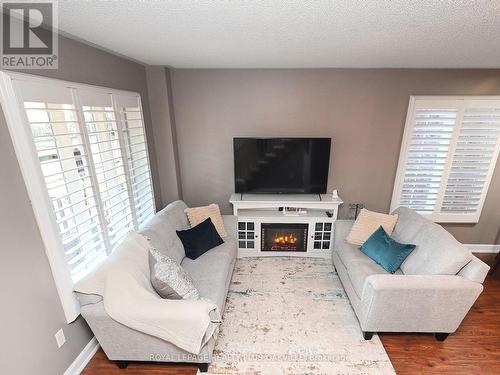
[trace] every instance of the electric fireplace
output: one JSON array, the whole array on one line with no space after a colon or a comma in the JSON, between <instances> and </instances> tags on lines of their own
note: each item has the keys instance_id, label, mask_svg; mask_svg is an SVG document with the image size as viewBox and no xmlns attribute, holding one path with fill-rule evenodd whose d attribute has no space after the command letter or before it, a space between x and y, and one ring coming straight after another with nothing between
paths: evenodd
<instances>
[{"instance_id":1,"label":"electric fireplace","mask_svg":"<svg viewBox=\"0 0 500 375\"><path fill-rule=\"evenodd\" d=\"M261 223L261 251L278 251L301 252L307 252L307 244L308 224L290 223Z\"/></svg>"}]
</instances>

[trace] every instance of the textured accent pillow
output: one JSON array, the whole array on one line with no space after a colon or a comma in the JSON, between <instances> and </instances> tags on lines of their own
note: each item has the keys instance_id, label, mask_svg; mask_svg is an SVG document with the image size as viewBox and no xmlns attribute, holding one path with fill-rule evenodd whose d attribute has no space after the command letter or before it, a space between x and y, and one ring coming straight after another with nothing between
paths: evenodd
<instances>
[{"instance_id":1,"label":"textured accent pillow","mask_svg":"<svg viewBox=\"0 0 500 375\"><path fill-rule=\"evenodd\" d=\"M217 204L211 204L206 206L190 208L186 208L184 211L188 217L191 227L193 227L201 223L207 219L207 218L211 218L213 224L221 237L226 237L227 233L225 229L219 207Z\"/></svg>"},{"instance_id":2,"label":"textured accent pillow","mask_svg":"<svg viewBox=\"0 0 500 375\"><path fill-rule=\"evenodd\" d=\"M207 218L206 220L194 227L187 230L177 231L177 234L184 246L186 257L194 260L209 250L224 243L224 242L218 233L210 218Z\"/></svg>"},{"instance_id":3,"label":"textured accent pillow","mask_svg":"<svg viewBox=\"0 0 500 375\"><path fill-rule=\"evenodd\" d=\"M170 258L162 254L157 249L151 249L149 253L150 277L152 286L162 298L173 299L181 299L196 300L200 298L198 290L196 288L192 279L189 275L183 268Z\"/></svg>"},{"instance_id":4,"label":"textured accent pillow","mask_svg":"<svg viewBox=\"0 0 500 375\"><path fill-rule=\"evenodd\" d=\"M386 233L381 225L363 244L360 249L365 254L373 260L388 272L393 273L399 268L403 262L414 249L416 246L412 244L402 244L397 242Z\"/></svg>"},{"instance_id":5,"label":"textured accent pillow","mask_svg":"<svg viewBox=\"0 0 500 375\"><path fill-rule=\"evenodd\" d=\"M389 215L370 211L366 209L362 209L351 230L346 239L347 242L356 245L362 245L381 225L389 236L391 235L398 219L398 215Z\"/></svg>"}]
</instances>

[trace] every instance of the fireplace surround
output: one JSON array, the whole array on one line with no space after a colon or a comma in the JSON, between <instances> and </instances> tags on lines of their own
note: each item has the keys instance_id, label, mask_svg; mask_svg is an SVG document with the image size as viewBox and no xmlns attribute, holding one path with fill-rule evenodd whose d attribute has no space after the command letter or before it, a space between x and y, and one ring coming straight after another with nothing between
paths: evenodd
<instances>
[{"instance_id":1,"label":"fireplace surround","mask_svg":"<svg viewBox=\"0 0 500 375\"><path fill-rule=\"evenodd\" d=\"M233 214L238 217L237 231L238 245L238 257L247 257L258 256L263 257L274 256L331 258L331 250L333 239L333 224L337 218L338 206L343 203L337 194L288 194L284 195L268 194L232 194L230 201L233 206ZM287 207L296 208L293 215L286 211Z\"/></svg>"}]
</instances>

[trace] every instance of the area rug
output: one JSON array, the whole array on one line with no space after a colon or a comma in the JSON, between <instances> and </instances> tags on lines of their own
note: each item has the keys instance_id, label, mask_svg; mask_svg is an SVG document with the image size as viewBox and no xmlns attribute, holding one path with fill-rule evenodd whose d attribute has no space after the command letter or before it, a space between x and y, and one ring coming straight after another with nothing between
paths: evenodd
<instances>
[{"instance_id":1,"label":"area rug","mask_svg":"<svg viewBox=\"0 0 500 375\"><path fill-rule=\"evenodd\" d=\"M377 334L369 341L364 340L356 317L343 288L330 260L324 259L289 257L238 258L230 287L223 320L214 353L214 360L208 370L208 374L260 374L264 375L285 374L340 374L345 375L396 374Z\"/></svg>"}]
</instances>

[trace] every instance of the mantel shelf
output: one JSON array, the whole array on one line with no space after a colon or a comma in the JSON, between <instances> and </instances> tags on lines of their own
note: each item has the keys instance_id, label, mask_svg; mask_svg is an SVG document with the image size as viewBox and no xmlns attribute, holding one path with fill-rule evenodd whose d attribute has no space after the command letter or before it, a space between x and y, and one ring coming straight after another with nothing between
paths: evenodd
<instances>
[{"instance_id":1,"label":"mantel shelf","mask_svg":"<svg viewBox=\"0 0 500 375\"><path fill-rule=\"evenodd\" d=\"M230 202L233 206L233 211L235 215L238 215L238 210L252 210L285 207L290 207L308 209L335 210L343 203L342 199L337 196L332 196L332 194L255 194L235 193L231 195Z\"/></svg>"}]
</instances>

